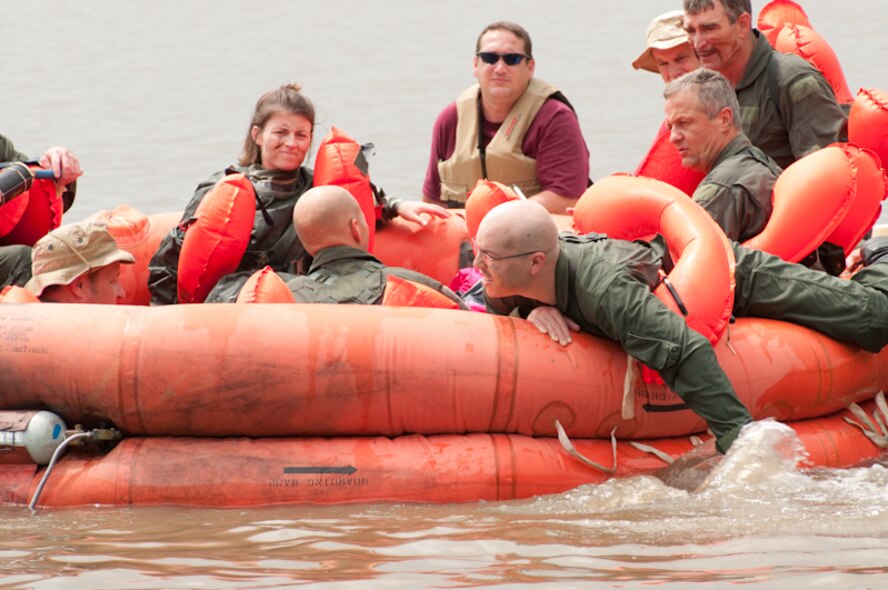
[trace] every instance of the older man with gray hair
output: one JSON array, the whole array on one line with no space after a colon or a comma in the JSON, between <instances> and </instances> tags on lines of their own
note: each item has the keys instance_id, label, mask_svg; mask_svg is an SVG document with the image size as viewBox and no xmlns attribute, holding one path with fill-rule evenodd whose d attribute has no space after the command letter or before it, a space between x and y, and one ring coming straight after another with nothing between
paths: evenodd
<instances>
[{"instance_id":1,"label":"older man with gray hair","mask_svg":"<svg viewBox=\"0 0 888 590\"><path fill-rule=\"evenodd\" d=\"M734 91L727 79L716 71L699 69L682 76L668 84L664 92L666 123L670 130L670 141L676 146L682 159L681 165L707 173L693 194L693 199L705 209L732 240L742 242L752 238L763 230L772 212L772 191L781 169L770 157L753 145L741 130L738 102Z\"/></svg>"}]
</instances>

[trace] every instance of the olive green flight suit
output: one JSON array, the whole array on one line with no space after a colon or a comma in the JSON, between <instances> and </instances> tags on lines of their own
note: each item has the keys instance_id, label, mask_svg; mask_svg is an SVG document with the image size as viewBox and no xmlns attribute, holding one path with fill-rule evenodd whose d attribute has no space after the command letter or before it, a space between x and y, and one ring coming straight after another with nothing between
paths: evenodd
<instances>
[{"instance_id":1,"label":"olive green flight suit","mask_svg":"<svg viewBox=\"0 0 888 590\"><path fill-rule=\"evenodd\" d=\"M705 209L731 240L743 242L759 234L765 227L772 213L772 191L777 178L782 171L772 159L750 143L744 135L740 134L727 145L718 156L712 168L697 187L692 198Z\"/></svg>"},{"instance_id":2,"label":"olive green flight suit","mask_svg":"<svg viewBox=\"0 0 888 590\"><path fill-rule=\"evenodd\" d=\"M364 250L347 246L332 246L319 251L314 258L307 275L293 277L286 282L297 301L301 303L331 303L380 304L385 291L387 276L392 275L425 285L443 294L457 303L464 309L468 309L459 297L439 282L415 271L397 267L388 267Z\"/></svg>"},{"instance_id":3,"label":"olive green flight suit","mask_svg":"<svg viewBox=\"0 0 888 590\"><path fill-rule=\"evenodd\" d=\"M717 439L717 447L723 452L727 450L743 426L751 421L748 411L738 400L707 339L687 326L684 319L668 309L652 292L652 273L659 268L662 252L645 243L606 239L602 236L562 237L555 278L558 309L586 332L620 342L626 352L660 374L666 383L692 410L705 419ZM874 353L888 343L888 263L878 263L858 273L854 280L843 280L790 263L763 252L746 249L734 243L736 289L734 315L767 317L806 325L842 342L854 343ZM513 297L501 299L488 299L488 308L495 313L506 314L517 308L523 317L541 303Z\"/></svg>"},{"instance_id":4,"label":"olive green flight suit","mask_svg":"<svg viewBox=\"0 0 888 590\"><path fill-rule=\"evenodd\" d=\"M847 133L847 115L838 103L832 89L821 73L801 57L780 53L772 48L765 37L758 30L753 30L756 40L743 77L735 88L739 104L743 131L752 143L772 158L784 169L794 161L834 142L844 140Z\"/></svg>"}]
</instances>

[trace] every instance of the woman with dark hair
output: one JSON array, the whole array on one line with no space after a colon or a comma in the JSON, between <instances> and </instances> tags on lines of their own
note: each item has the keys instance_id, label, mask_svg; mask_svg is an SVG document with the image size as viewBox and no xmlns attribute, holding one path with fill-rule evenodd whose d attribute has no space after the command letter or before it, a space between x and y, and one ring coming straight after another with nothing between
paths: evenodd
<instances>
[{"instance_id":1,"label":"woman with dark hair","mask_svg":"<svg viewBox=\"0 0 888 590\"><path fill-rule=\"evenodd\" d=\"M294 275L306 272L310 258L297 237L292 222L293 207L303 193L312 187L312 171L303 164L311 148L315 118L314 107L297 84L286 84L261 96L256 105L237 165L218 172L199 185L186 208L180 223L162 240L157 251L150 261L148 285L152 304L177 303L177 280L178 260L185 234L181 226L191 220L202 198L227 174L244 173L251 182L257 195L257 207L250 242L236 272L222 278L207 297L207 301L234 301L241 287L251 274L267 265L277 272ZM419 221L419 213L425 212L441 216L448 215L445 210L422 203L383 198L383 217L391 218L400 215L406 219Z\"/></svg>"}]
</instances>

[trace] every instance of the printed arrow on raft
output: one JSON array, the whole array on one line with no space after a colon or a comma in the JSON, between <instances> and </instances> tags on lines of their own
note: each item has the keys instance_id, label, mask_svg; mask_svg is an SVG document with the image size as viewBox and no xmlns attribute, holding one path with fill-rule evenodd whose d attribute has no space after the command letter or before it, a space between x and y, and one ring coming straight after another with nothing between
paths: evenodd
<instances>
[{"instance_id":1,"label":"printed arrow on raft","mask_svg":"<svg viewBox=\"0 0 888 590\"><path fill-rule=\"evenodd\" d=\"M351 475L357 471L356 467L350 466L332 467L283 467L283 474L344 474Z\"/></svg>"}]
</instances>

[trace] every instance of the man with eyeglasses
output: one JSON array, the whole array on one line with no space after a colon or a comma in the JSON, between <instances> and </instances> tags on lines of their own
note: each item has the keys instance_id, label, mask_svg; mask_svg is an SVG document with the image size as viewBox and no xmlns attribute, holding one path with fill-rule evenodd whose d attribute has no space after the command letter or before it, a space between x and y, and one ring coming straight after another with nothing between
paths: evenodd
<instances>
[{"instance_id":1,"label":"man with eyeglasses","mask_svg":"<svg viewBox=\"0 0 888 590\"><path fill-rule=\"evenodd\" d=\"M572 106L557 88L533 76L535 67L530 36L522 26L508 22L496 22L486 27L478 37L472 71L477 82L440 113L434 125L430 159L423 188L424 200L454 208L463 208L468 194L482 178L517 187L527 196L545 206L550 212L563 213L573 205L589 184L589 153Z\"/></svg>"},{"instance_id":2,"label":"man with eyeglasses","mask_svg":"<svg viewBox=\"0 0 888 590\"><path fill-rule=\"evenodd\" d=\"M725 453L750 417L719 364L711 344L651 293L657 284L663 253L661 244L610 239L600 235L560 236L552 217L537 204L526 201L511 201L495 207L482 221L477 234L475 267L481 271L488 311L506 316L516 310L560 345L570 344L570 331L581 331L619 342L626 352L659 373L666 383L695 413L704 418L715 436L718 450ZM782 261L774 256L734 244L736 288L733 312L736 317L755 316L789 321L815 329L839 341L853 344L871 352L879 352L888 342L888 244L875 240L864 248L864 268L848 281Z\"/></svg>"}]
</instances>

